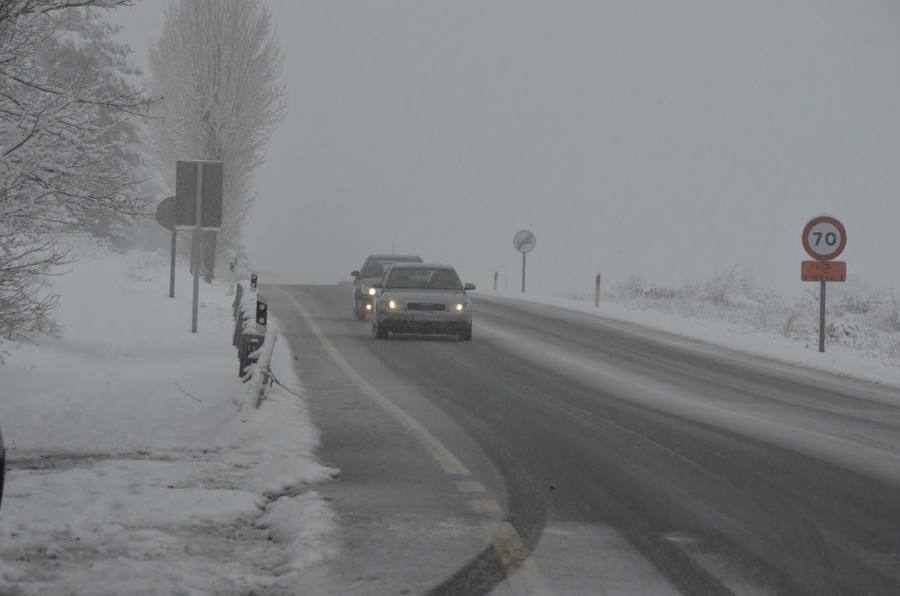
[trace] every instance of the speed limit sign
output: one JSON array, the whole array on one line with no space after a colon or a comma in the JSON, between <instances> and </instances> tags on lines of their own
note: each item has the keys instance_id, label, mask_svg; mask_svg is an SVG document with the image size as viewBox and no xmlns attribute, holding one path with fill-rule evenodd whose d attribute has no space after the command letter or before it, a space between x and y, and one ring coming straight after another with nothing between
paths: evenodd
<instances>
[{"instance_id":1,"label":"speed limit sign","mask_svg":"<svg viewBox=\"0 0 900 596\"><path fill-rule=\"evenodd\" d=\"M846 246L847 236L845 228L841 222L834 217L826 216L819 216L809 221L803 229L802 238L803 247L812 258L821 261L829 261L840 255Z\"/></svg>"}]
</instances>

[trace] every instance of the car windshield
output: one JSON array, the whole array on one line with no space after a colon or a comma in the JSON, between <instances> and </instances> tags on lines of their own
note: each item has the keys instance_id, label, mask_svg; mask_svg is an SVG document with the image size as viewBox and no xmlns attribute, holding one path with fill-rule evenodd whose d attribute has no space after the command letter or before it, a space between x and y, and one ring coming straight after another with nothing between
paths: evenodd
<instances>
[{"instance_id":1,"label":"car windshield","mask_svg":"<svg viewBox=\"0 0 900 596\"><path fill-rule=\"evenodd\" d=\"M368 263L365 267L362 273L363 277L382 277L384 274L388 263L384 262L374 261Z\"/></svg>"},{"instance_id":2,"label":"car windshield","mask_svg":"<svg viewBox=\"0 0 900 596\"><path fill-rule=\"evenodd\" d=\"M458 290L463 289L457 274L453 269L445 268L432 268L428 267L416 268L405 267L392 269L385 283L385 288L400 289L425 289Z\"/></svg>"},{"instance_id":3,"label":"car windshield","mask_svg":"<svg viewBox=\"0 0 900 596\"><path fill-rule=\"evenodd\" d=\"M362 276L370 278L379 277L383 277L390 265L400 262L415 262L416 259L406 258L401 259L381 259L368 261L363 269Z\"/></svg>"}]
</instances>

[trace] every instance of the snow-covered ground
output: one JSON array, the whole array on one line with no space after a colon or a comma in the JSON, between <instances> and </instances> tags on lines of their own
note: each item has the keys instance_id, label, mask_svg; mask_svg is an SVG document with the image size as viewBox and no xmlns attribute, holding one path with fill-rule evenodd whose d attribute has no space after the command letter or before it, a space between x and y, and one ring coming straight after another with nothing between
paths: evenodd
<instances>
[{"instance_id":1,"label":"snow-covered ground","mask_svg":"<svg viewBox=\"0 0 900 596\"><path fill-rule=\"evenodd\" d=\"M231 344L231 299L222 285L201 285L200 334L190 334L190 276L179 270L176 300L168 298L168 267L164 256L139 251L120 256L93 245L68 274L53 281L63 301L55 319L63 326L60 337L40 336L31 344L0 343L5 364L0 364L0 419L8 451L8 475L0 515L0 593L47 594L169 594L290 592L291 578L308 564L328 555L332 510L315 491L314 484L337 472L319 464L312 454L319 441L302 399L275 385L260 409L253 408L246 386L237 378L237 360ZM302 394L286 343L277 343L272 368L283 384Z\"/></svg>"},{"instance_id":2,"label":"snow-covered ground","mask_svg":"<svg viewBox=\"0 0 900 596\"><path fill-rule=\"evenodd\" d=\"M594 307L593 296L577 295L567 298L541 296L503 291L482 293L486 295L554 306L623 322L632 323L743 352L841 375L900 387L900 306L891 291L873 289L861 283L828 284L826 353L818 353L818 284L810 284L815 291L789 302L770 290L758 287L739 270L730 270L700 284L686 284L681 289L653 288L637 278L603 293L599 307Z\"/></svg>"}]
</instances>

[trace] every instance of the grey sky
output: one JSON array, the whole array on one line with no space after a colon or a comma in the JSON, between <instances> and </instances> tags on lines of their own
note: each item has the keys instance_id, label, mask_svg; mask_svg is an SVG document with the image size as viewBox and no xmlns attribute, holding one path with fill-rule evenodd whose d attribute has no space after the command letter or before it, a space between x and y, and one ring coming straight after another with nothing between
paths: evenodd
<instances>
[{"instance_id":1,"label":"grey sky","mask_svg":"<svg viewBox=\"0 0 900 596\"><path fill-rule=\"evenodd\" d=\"M268 162L260 173L259 198L245 238L257 266L299 280L330 283L343 278L369 253L396 250L456 264L463 278L485 285L496 268L516 287L519 263L511 238L521 227L534 230L539 245L528 257L533 289L548 293L590 288L597 270L614 283L631 273L665 284L679 284L737 263L750 266L759 281L787 292L799 290L800 230L807 219L822 212L841 216L848 229L848 271L876 284L898 286L893 259L900 251L898 192L900 188L900 5L893 1L562 1L276 1L271 3L286 51L285 74L290 96L289 115L273 139ZM116 16L140 55L159 29L164 1L149 0Z\"/></svg>"}]
</instances>

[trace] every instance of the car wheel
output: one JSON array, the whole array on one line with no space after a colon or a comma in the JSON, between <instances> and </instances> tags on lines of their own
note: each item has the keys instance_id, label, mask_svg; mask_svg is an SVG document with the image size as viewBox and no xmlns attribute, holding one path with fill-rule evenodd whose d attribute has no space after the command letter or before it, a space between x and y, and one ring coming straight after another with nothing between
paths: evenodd
<instances>
[{"instance_id":1,"label":"car wheel","mask_svg":"<svg viewBox=\"0 0 900 596\"><path fill-rule=\"evenodd\" d=\"M472 337L472 325L470 324L463 328L463 330L460 334L460 339L463 341L471 341Z\"/></svg>"},{"instance_id":2,"label":"car wheel","mask_svg":"<svg viewBox=\"0 0 900 596\"><path fill-rule=\"evenodd\" d=\"M373 334L376 339L388 339L388 331L386 326L382 324L374 323L373 324Z\"/></svg>"}]
</instances>

